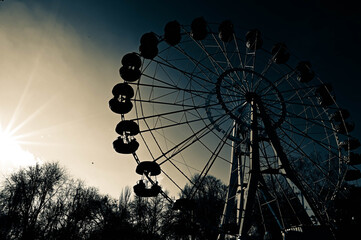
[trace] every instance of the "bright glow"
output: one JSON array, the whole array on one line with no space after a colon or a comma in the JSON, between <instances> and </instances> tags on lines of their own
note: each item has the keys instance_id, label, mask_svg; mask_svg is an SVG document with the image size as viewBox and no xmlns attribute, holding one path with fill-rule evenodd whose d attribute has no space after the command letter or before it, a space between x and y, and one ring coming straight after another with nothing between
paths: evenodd
<instances>
[{"instance_id":1,"label":"bright glow","mask_svg":"<svg viewBox=\"0 0 361 240\"><path fill-rule=\"evenodd\" d=\"M35 158L35 156L29 152L22 149L18 142L17 142L15 137L11 135L8 131L2 129L0 124L0 172L6 175L13 172L17 170L21 167L27 167L25 166L35 165L37 162L40 163L39 159Z\"/></svg>"}]
</instances>

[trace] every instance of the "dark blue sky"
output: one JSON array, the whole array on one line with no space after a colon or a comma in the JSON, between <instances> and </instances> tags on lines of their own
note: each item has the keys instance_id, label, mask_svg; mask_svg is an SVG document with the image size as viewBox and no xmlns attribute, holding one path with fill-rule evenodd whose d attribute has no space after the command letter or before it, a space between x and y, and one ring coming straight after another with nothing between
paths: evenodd
<instances>
[{"instance_id":1,"label":"dark blue sky","mask_svg":"<svg viewBox=\"0 0 361 240\"><path fill-rule=\"evenodd\" d=\"M144 33L150 31L161 33L165 24L172 20L177 20L183 24L190 24L193 18L203 16L210 22L218 22L229 19L242 28L259 28L265 36L277 41L283 41L288 45L292 52L302 58L309 59L320 76L325 81L329 81L335 85L339 97L347 95L350 101L361 102L361 95L356 87L358 83L358 66L360 65L361 19L360 13L354 5L346 1L335 3L327 1L266 1L262 0L250 1L191 1L107 1L88 0L90 1L43 1L44 5L51 11L57 10L58 16L71 25L79 32L86 35L93 40L103 44L105 48L127 52L135 49L123 49L120 42L128 42L137 47L140 36Z\"/></svg>"}]
</instances>

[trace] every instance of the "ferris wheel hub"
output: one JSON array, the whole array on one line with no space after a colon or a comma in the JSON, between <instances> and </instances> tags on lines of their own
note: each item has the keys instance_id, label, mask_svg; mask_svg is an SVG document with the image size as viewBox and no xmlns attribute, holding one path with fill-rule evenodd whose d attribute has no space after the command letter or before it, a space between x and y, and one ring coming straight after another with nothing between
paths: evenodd
<instances>
[{"instance_id":1,"label":"ferris wheel hub","mask_svg":"<svg viewBox=\"0 0 361 240\"><path fill-rule=\"evenodd\" d=\"M246 102L250 103L255 100L258 99L259 99L259 95L257 93L250 91L245 93L245 98Z\"/></svg>"},{"instance_id":2,"label":"ferris wheel hub","mask_svg":"<svg viewBox=\"0 0 361 240\"><path fill-rule=\"evenodd\" d=\"M264 104L266 109L270 109L274 113L271 117L274 128L278 128L283 123L286 115L286 106L282 95L277 86L264 75L253 70L252 69L236 67L225 70L222 74L220 74L217 80L215 90L218 102L226 114L237 123L248 128L250 127L249 118L250 120L251 106L253 101ZM212 114L207 112L208 116Z\"/></svg>"}]
</instances>

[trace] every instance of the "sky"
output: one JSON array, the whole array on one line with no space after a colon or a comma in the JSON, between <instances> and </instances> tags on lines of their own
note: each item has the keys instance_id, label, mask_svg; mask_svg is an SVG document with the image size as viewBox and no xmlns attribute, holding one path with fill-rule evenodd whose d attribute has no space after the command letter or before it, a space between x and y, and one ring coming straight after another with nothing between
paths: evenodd
<instances>
[{"instance_id":1,"label":"sky","mask_svg":"<svg viewBox=\"0 0 361 240\"><path fill-rule=\"evenodd\" d=\"M361 96L360 92L361 82L359 71L361 64L361 16L356 7L344 0L336 4L325 1L227 1L139 1L51 0L35 0L31 1L5 0L0 2L0 124L3 130L8 126L19 139L20 145L30 162L57 161L68 169L70 175L82 179L90 186L98 187L102 193L117 197L125 186L131 186L140 178L134 171L136 164L132 157L117 154L112 147L112 142L117 136L114 129L119 117L110 111L108 107L112 87L120 81L118 71L122 56L129 52L137 51L141 35L151 31L162 33L165 23L176 20L183 24L190 24L195 17L203 16L208 21L214 23L229 19L236 25L246 29L259 28L264 35L273 40L285 42L294 55L311 61L313 68L321 79L333 85L339 105L350 110L352 120L357 124L353 136L361 137ZM7 167L15 168L17 164L11 164L0 158L3 174L7 174Z\"/></svg>"}]
</instances>

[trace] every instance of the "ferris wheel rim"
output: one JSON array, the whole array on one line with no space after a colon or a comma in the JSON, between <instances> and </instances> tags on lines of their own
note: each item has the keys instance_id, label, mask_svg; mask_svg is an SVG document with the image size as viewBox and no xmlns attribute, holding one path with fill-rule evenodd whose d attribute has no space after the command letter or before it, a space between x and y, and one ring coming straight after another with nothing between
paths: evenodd
<instances>
[{"instance_id":1,"label":"ferris wheel rim","mask_svg":"<svg viewBox=\"0 0 361 240\"><path fill-rule=\"evenodd\" d=\"M335 186L334 192L327 193L330 200L341 187L346 175L345 165L343 160L344 156L340 146L339 133L336 132L335 126L329 116L328 109L334 109L337 111L340 109L334 98L332 103L337 107L319 106L314 97L309 101L304 100L298 92L307 88L313 89L324 84L322 80L317 77L316 78L320 85L308 85L307 83L302 87L297 81L297 89L288 81L295 81L294 77L288 77L296 72L296 69L287 63L284 64L288 71L282 73L282 81L275 84L265 76L268 69L274 63L270 60L261 72L251 69L245 68L246 60L239 66L233 66L231 65L227 68L223 68L221 63L212 59L220 54L225 54L226 61L230 62L230 58L228 58L227 43L221 41L216 39L216 32L211 31L207 25L208 32L215 41L221 52L208 52L207 45L203 44L203 40L197 40L193 38L191 31L187 30L187 26L180 26L183 30L181 37L188 37L185 41L184 39L178 44L180 45L186 42L191 42L197 46L206 54L203 59L195 58L186 55L186 49L173 45L168 45L158 53L161 54L166 53L171 49L176 49L187 58L195 66L191 71L174 68L169 59L161 57L157 55L155 59L143 60L141 75L145 78L149 78L154 82L158 81L158 85L146 86L150 83L134 83L137 88L134 101L136 112L136 116L135 120L139 122L144 120L146 128L139 133L154 162L158 162L162 165L169 162L173 166L186 177L189 183L196 187L197 183L192 183L191 179L184 174L181 169L177 167L172 158L188 148L194 141L200 144L215 156L214 160L211 156L202 171L198 170L200 173L206 172L202 179L206 177L211 167L206 166L212 166L218 155L215 150L211 150L202 139L208 134L213 134L219 139L220 152L224 145L231 146L234 144L241 144L242 140L232 136L231 132L235 130L235 126L227 128L221 123L216 122L223 118L216 119L212 113L214 112L219 113L219 109L211 104L215 101L210 97L214 92L217 96L218 104L230 119L239 124L244 124L239 117L232 113L224 100L220 89L222 81L227 75L238 71L250 73L267 82L276 93L281 106L281 108L277 110L277 106L273 106L268 102L269 108L273 107L273 111L279 111L275 116L279 116L278 121L274 121L273 127L277 129L278 133L283 138L282 143L293 156L299 156L298 161L305 159L318 168L321 174L324 170L323 183L320 192L328 187L329 179L333 177L331 172L326 172L334 167L332 162L338 162L339 166L339 174L336 182L329 182ZM166 73L174 70L186 76L192 85L194 78L201 79L201 82L212 84L215 87L208 91L205 87L199 90L187 85L184 89L178 82L173 82L168 85L164 82L160 82L157 74L154 70L154 77L146 72L151 70L150 63L158 64L169 70L162 70ZM162 113L157 113L157 118L178 113L183 112L184 122L178 123L174 121L174 125L161 125L158 127L153 127L148 124L146 119L153 117L146 114L143 110L147 103L170 105L172 104L181 109ZM161 147L154 134L157 129L163 130L167 127L170 128L179 124L188 125L192 133L192 138L180 143L170 149ZM149 100L142 98L140 93L142 88L147 86L152 88L160 88L183 92L183 99L178 103L168 103L164 100L159 101L149 98ZM324 148L324 151L333 151L331 155L327 160L328 168L320 165L319 160L312 160L308 153L303 153L307 150L307 145L314 145ZM218 75L215 82L209 81L208 77L203 79L199 78L199 74L206 75L208 70L206 64L202 65L201 61L206 61L209 60L215 67L215 72L210 71L210 74ZM161 153L153 156L151 148L146 142L144 135L146 132L150 134ZM293 98L277 88L288 84L294 88L286 91L297 91L296 100L300 102L292 102ZM301 129L297 127L298 122L291 118L296 118L308 121L303 135ZM297 107L291 113L288 108L298 103L303 106L303 109L306 113L297 115ZM326 137L319 140L316 139L317 135L311 131L313 131L318 128L323 128ZM197 122L201 122L205 125L203 133L195 127ZM198 105L198 97L203 98L209 107ZM177 186L179 190L183 189L162 169L167 178ZM157 35L159 43L168 44L165 37ZM165 141L173 144L164 133L162 137ZM239 38L233 33L233 39L236 45ZM343 134L343 138L349 139L349 134L347 129L345 134ZM307 113L307 108L316 108L314 112ZM139 165L140 162L138 157L135 152L133 155ZM258 51L264 51L265 53L272 54L266 49L260 48ZM308 185L309 190L313 188L306 180L303 184ZM344 151L349 157L350 153L350 147ZM184 112L194 110L194 113L188 115ZM293 143L293 138L300 140L300 143ZM197 69L199 66L203 67L207 70L200 69L200 74ZM263 142L263 148L271 149ZM265 151L262 156L267 159L267 154ZM201 116L204 114L203 108L205 108L206 117ZM238 46L236 46L236 52L240 53ZM184 165L188 167L188 163L184 161ZM287 95L287 99L284 98L283 94ZM273 165L268 162L264 165ZM202 84L196 82L195 86ZM306 97L310 98L307 92ZM345 124L344 119L342 119L344 126ZM198 115L199 119L194 119ZM165 194L162 190L161 195ZM252 67L255 68L255 62ZM203 94L209 94L204 97ZM290 71L291 75L287 75ZM140 104L138 108L137 102ZM262 171L266 171L265 167ZM146 60L148 63L144 64Z\"/></svg>"}]
</instances>

